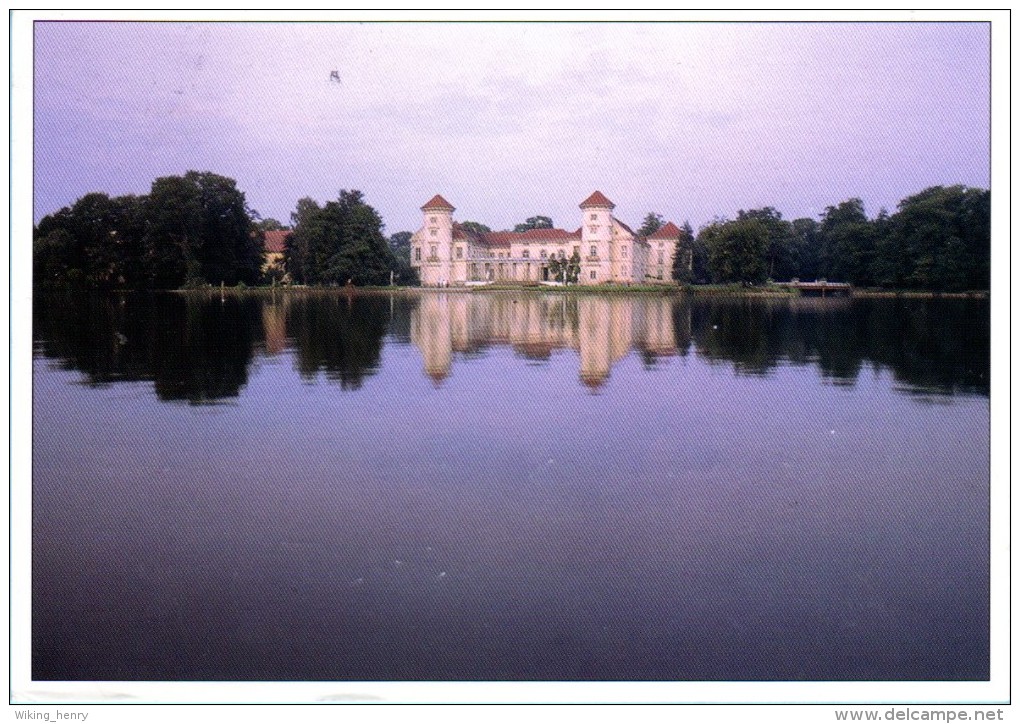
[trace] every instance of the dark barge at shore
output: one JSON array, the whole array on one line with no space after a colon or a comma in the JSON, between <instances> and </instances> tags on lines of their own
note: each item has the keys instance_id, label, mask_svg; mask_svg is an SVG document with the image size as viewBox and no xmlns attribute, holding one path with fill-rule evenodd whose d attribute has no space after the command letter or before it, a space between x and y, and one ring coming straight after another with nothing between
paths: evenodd
<instances>
[{"instance_id":1,"label":"dark barge at shore","mask_svg":"<svg viewBox=\"0 0 1020 724\"><path fill-rule=\"evenodd\" d=\"M825 280L819 280L811 282L803 282L795 280L790 282L774 284L776 286L787 289L796 290L802 295L807 296L818 296L822 297L831 296L850 296L852 293L852 285L848 283L838 282L829 282Z\"/></svg>"}]
</instances>

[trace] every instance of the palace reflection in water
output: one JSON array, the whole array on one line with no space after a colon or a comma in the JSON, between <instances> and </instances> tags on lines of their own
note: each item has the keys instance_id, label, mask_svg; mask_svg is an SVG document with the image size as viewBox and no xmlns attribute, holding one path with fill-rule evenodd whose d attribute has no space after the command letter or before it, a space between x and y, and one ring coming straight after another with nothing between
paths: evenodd
<instances>
[{"instance_id":1,"label":"palace reflection in water","mask_svg":"<svg viewBox=\"0 0 1020 724\"><path fill-rule=\"evenodd\" d=\"M766 374L781 364L814 365L822 376L840 384L852 384L866 365L890 369L907 391L941 394L960 392L988 394L989 321L987 300L937 299L681 298L661 295L426 292L421 294L344 294L329 291L249 295L228 294L88 296L36 299L35 332L37 352L85 375L88 384L151 379L159 399L206 403L237 396L244 386L254 357L293 353L296 370L307 381L320 377L353 391L378 370L386 342L413 343L423 358L423 371L438 384L456 372L457 360L496 346L508 346L525 359L545 360L558 350L577 355L578 381L596 391L609 381L614 364L634 352L647 368L692 352L712 364L730 364L738 374Z\"/></svg>"},{"instance_id":2,"label":"palace reflection in water","mask_svg":"<svg viewBox=\"0 0 1020 724\"><path fill-rule=\"evenodd\" d=\"M411 337L423 355L427 374L438 383L451 374L454 353L468 353L482 346L498 344L509 345L526 358L547 359L554 350L567 349L578 354L580 380L589 387L598 388L607 380L613 365L634 349L648 359L687 353L691 338L689 306L682 310L682 318L674 318L674 301L665 297L641 297L625 298L555 295L474 295L437 293L425 296L411 314Z\"/></svg>"}]
</instances>

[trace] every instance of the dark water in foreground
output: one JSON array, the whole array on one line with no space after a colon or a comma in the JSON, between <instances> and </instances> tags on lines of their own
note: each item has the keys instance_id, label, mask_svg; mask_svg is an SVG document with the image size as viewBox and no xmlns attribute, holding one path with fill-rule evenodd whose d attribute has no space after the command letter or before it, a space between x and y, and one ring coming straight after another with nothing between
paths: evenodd
<instances>
[{"instance_id":1,"label":"dark water in foreground","mask_svg":"<svg viewBox=\"0 0 1020 724\"><path fill-rule=\"evenodd\" d=\"M35 308L32 663L34 679L477 680L880 680L987 679L989 670L988 483L988 304L977 300L778 300L439 293L392 296L307 295L66 297L37 301Z\"/></svg>"}]
</instances>

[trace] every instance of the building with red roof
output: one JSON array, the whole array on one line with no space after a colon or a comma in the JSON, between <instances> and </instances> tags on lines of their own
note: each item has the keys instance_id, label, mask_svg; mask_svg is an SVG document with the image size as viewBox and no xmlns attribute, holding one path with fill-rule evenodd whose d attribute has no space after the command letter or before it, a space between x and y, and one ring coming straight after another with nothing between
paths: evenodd
<instances>
[{"instance_id":1,"label":"building with red roof","mask_svg":"<svg viewBox=\"0 0 1020 724\"><path fill-rule=\"evenodd\" d=\"M677 243L684 234L683 230L670 221L646 238L648 246L648 256L646 266L649 279L655 283L672 279L672 273L675 255L677 251ZM686 253L686 264L689 271L692 266L692 256L689 249Z\"/></svg>"},{"instance_id":2,"label":"building with red roof","mask_svg":"<svg viewBox=\"0 0 1020 724\"><path fill-rule=\"evenodd\" d=\"M604 284L671 283L672 256L680 230L671 223L647 239L639 237L631 228L611 214L616 205L597 189L579 205L581 225L574 231L555 228L537 228L522 232L479 232L461 225L453 220L454 205L438 194L422 206L423 225L411 238L411 263L418 269L423 286L459 286L494 283L542 284L555 283L561 269L566 266L579 284ZM677 232L670 249L665 254L669 233Z\"/></svg>"},{"instance_id":3,"label":"building with red roof","mask_svg":"<svg viewBox=\"0 0 1020 724\"><path fill-rule=\"evenodd\" d=\"M584 209L592 207L598 208L605 207L611 209L615 208L615 204L606 197L600 191L596 190L584 201L580 204L580 208Z\"/></svg>"},{"instance_id":4,"label":"building with red roof","mask_svg":"<svg viewBox=\"0 0 1020 724\"><path fill-rule=\"evenodd\" d=\"M284 269L284 259L287 238L292 232L289 230L264 231L264 254L263 273L271 268Z\"/></svg>"},{"instance_id":5,"label":"building with red roof","mask_svg":"<svg viewBox=\"0 0 1020 724\"><path fill-rule=\"evenodd\" d=\"M451 212L455 211L455 207L454 207L440 195L436 194L434 197L421 207L421 211L438 210L447 210Z\"/></svg>"},{"instance_id":6,"label":"building with red roof","mask_svg":"<svg viewBox=\"0 0 1020 724\"><path fill-rule=\"evenodd\" d=\"M272 254L284 254L286 247L286 238L292 232L289 230L276 230L274 231L268 231L264 232L264 248L267 255Z\"/></svg>"}]
</instances>

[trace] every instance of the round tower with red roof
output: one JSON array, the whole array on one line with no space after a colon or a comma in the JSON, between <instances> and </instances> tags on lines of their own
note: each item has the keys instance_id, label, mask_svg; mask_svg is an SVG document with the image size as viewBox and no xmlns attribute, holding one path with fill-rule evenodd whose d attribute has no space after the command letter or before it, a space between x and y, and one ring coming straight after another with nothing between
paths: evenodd
<instances>
[{"instance_id":1,"label":"round tower with red roof","mask_svg":"<svg viewBox=\"0 0 1020 724\"><path fill-rule=\"evenodd\" d=\"M423 228L415 235L413 255L420 256L420 277L423 286L445 286L451 283L452 265L453 213L456 209L438 193L421 207L423 214Z\"/></svg>"},{"instance_id":2,"label":"round tower with red roof","mask_svg":"<svg viewBox=\"0 0 1020 724\"><path fill-rule=\"evenodd\" d=\"M604 277L609 264L602 263L610 260L612 236L612 214L615 204L597 190L579 205L582 210L582 225L581 229L582 243L581 255L582 263L580 282L584 284L595 284L610 280Z\"/></svg>"}]
</instances>

